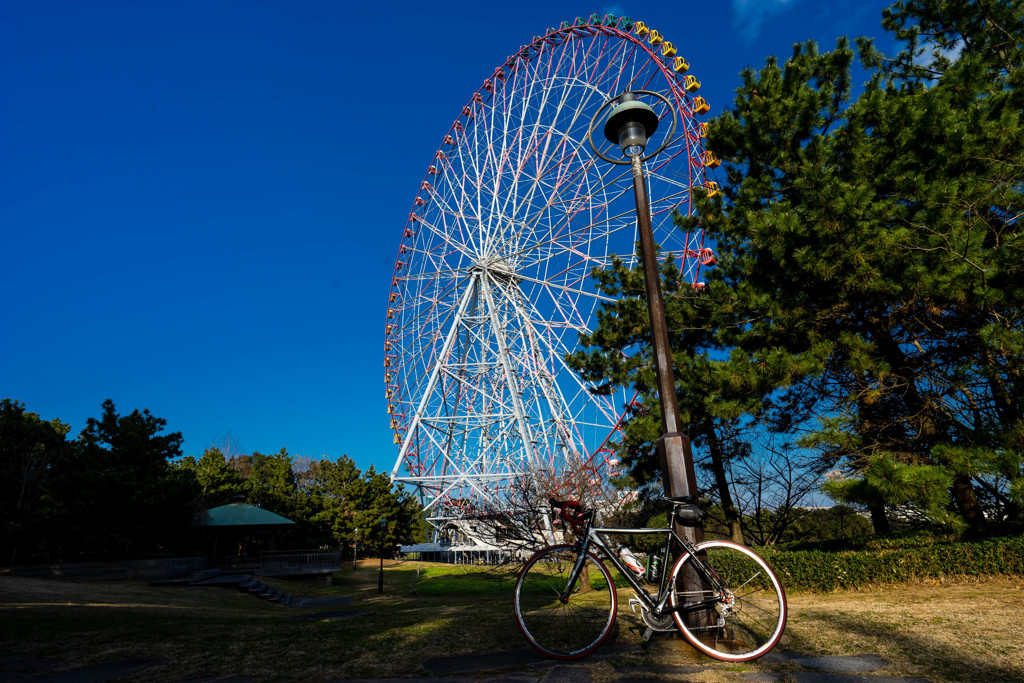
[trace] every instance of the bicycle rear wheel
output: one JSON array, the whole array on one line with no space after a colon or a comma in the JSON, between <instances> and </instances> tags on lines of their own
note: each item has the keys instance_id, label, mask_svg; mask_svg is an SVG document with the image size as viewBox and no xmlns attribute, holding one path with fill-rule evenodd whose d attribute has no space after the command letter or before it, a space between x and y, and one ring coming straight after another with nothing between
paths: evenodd
<instances>
[{"instance_id":1,"label":"bicycle rear wheel","mask_svg":"<svg viewBox=\"0 0 1024 683\"><path fill-rule=\"evenodd\" d=\"M606 567L590 553L586 555L582 571L571 593L563 598L577 555L571 545L556 545L544 549L533 555L520 572L514 590L514 609L519 628L532 646L547 656L560 659L575 659L591 653L606 639L613 627L617 608L617 597L613 581Z\"/></svg>"},{"instance_id":2,"label":"bicycle rear wheel","mask_svg":"<svg viewBox=\"0 0 1024 683\"><path fill-rule=\"evenodd\" d=\"M730 541L707 541L696 546L697 557L687 552L673 566L670 601L672 606L712 599L716 600L714 608L683 612L673 612L676 623L684 636L695 648L711 657L725 661L745 661L755 659L767 653L779 640L785 627L787 612L785 594L777 577L765 561L750 549ZM724 585L724 590L716 590L704 582L704 586L686 592L678 590L676 579L685 569L692 576L706 576L710 570Z\"/></svg>"}]
</instances>

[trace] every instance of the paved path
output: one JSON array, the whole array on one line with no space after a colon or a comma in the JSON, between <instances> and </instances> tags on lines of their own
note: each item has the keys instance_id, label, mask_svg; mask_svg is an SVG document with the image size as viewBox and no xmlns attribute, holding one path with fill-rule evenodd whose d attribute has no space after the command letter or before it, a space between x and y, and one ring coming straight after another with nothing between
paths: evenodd
<instances>
[{"instance_id":1,"label":"paved path","mask_svg":"<svg viewBox=\"0 0 1024 683\"><path fill-rule=\"evenodd\" d=\"M667 681L698 681L715 666L680 642L662 641L653 643L647 655L657 663L648 665L624 664L637 649L631 646L607 645L585 659L573 662L563 662L547 658L528 647L471 655L430 659L422 663L428 678L373 679L375 683L412 683L419 680L434 683L589 683L600 681L621 681L625 683L659 683ZM736 674L740 679L756 683L931 683L926 679L886 675L887 661L875 655L824 657L806 657L780 650L770 653L756 663L748 665L755 670ZM167 661L152 658L124 660L78 667L57 661L8 656L0 658L0 682L69 683L102 683L132 676L145 681L145 671L169 665ZM258 683L257 679L226 674L199 679L187 679L187 683ZM320 613L322 618L345 618L345 613Z\"/></svg>"}]
</instances>

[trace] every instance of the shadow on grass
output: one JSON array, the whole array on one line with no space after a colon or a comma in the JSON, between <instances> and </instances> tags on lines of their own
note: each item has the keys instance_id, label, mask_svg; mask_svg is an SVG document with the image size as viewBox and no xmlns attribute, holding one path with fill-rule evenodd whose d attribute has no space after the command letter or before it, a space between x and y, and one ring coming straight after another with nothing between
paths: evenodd
<instances>
[{"instance_id":1,"label":"shadow on grass","mask_svg":"<svg viewBox=\"0 0 1024 683\"><path fill-rule=\"evenodd\" d=\"M997 666L983 660L966 658L961 651L952 648L946 643L914 633L901 631L897 625L888 624L884 629L867 618L859 618L848 615L827 614L819 611L815 616L827 621L839 630L864 637L873 642L884 643L887 649L895 648L899 654L897 660L890 663L905 667L912 666L921 670L922 675L939 675L948 680L959 681L971 680L992 682L1024 680L1024 671L1021 667L1011 668ZM814 642L791 632L787 648L799 652L814 651Z\"/></svg>"},{"instance_id":2,"label":"shadow on grass","mask_svg":"<svg viewBox=\"0 0 1024 683\"><path fill-rule=\"evenodd\" d=\"M154 683L186 679L246 676L261 680L310 681L358 677L427 676L422 663L433 659L506 650L528 645L516 626L510 593L515 574L501 578L489 572L451 572L451 568L440 568L435 576L450 593L412 595L409 581L416 577L416 567L408 564L385 569L384 594L377 593L377 571L366 568L338 572L334 586L287 582L294 596L348 595L354 599L351 608L364 614L354 619L293 619L323 609L279 606L229 588L152 588L139 584L91 585L49 580L36 582L34 595L28 596L24 587L11 585L7 593L0 589L0 654L57 659L75 666L145 657L158 658L168 665L147 670L145 679Z\"/></svg>"},{"instance_id":3,"label":"shadow on grass","mask_svg":"<svg viewBox=\"0 0 1024 683\"><path fill-rule=\"evenodd\" d=\"M75 667L141 657L159 658L168 665L147 672L146 681L177 681L190 677L250 676L258 679L309 681L354 677L406 676L421 673L424 659L501 649L520 643L506 596L383 596L357 601L354 606L365 615L350 620L293 619L319 609L281 607L226 590L210 597L206 605L54 604L21 605L15 609L0 608L0 654L59 660Z\"/></svg>"}]
</instances>

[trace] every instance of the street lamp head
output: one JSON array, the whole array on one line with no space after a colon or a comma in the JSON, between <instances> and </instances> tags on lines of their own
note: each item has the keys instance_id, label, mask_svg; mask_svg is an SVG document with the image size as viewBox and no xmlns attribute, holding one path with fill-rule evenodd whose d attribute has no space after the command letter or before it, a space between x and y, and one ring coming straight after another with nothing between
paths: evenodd
<instances>
[{"instance_id":1,"label":"street lamp head","mask_svg":"<svg viewBox=\"0 0 1024 683\"><path fill-rule=\"evenodd\" d=\"M587 129L587 142L595 155L606 162L617 165L630 165L650 159L668 147L675 139L675 133L679 117L676 108L668 98L658 92L649 90L624 91L617 97L606 100L593 114ZM650 106L638 100L639 95L649 96L658 100L664 105L666 118L671 115L671 125L668 134L660 136L662 142L653 150L646 149L650 139L658 129L659 117ZM607 140L618 147L626 158L610 156L598 148L594 141L594 135L603 113L612 108L605 122L604 133Z\"/></svg>"},{"instance_id":2,"label":"street lamp head","mask_svg":"<svg viewBox=\"0 0 1024 683\"><path fill-rule=\"evenodd\" d=\"M634 157L642 154L650 137L656 132L659 120L657 115L649 105L638 100L634 93L627 91L620 94L619 102L610 113L604 127L604 133L608 141L619 146L624 156Z\"/></svg>"}]
</instances>

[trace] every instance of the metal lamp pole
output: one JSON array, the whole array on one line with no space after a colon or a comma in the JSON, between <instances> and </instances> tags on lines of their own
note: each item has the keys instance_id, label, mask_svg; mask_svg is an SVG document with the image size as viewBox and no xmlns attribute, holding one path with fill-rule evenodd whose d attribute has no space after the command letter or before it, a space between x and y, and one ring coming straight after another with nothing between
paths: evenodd
<instances>
[{"instance_id":1,"label":"metal lamp pole","mask_svg":"<svg viewBox=\"0 0 1024 683\"><path fill-rule=\"evenodd\" d=\"M380 560L378 582L378 593L383 594L383 584L384 574L383 569L384 549L385 545L384 540L386 529L387 519L382 517L380 521L380 527L381 533Z\"/></svg>"},{"instance_id":2,"label":"metal lamp pole","mask_svg":"<svg viewBox=\"0 0 1024 683\"><path fill-rule=\"evenodd\" d=\"M655 369L662 416L662 433L657 445L665 494L674 497L689 496L697 505L698 492L690 440L682 432L670 345L651 221L650 210L642 163L662 151L673 139L677 121L675 110L667 98L653 91L625 91L618 98L618 104L612 109L604 126L605 137L613 144L617 145L628 160L610 158L598 150L592 139L594 123L600 115L615 99L606 101L592 119L588 137L591 148L601 158L613 164L631 166L644 272ZM657 150L644 155L647 143L658 127L658 116L651 107L637 99L637 94L651 95L663 101L673 116L671 130ZM702 527L676 525L676 531L691 544L704 540Z\"/></svg>"}]
</instances>

